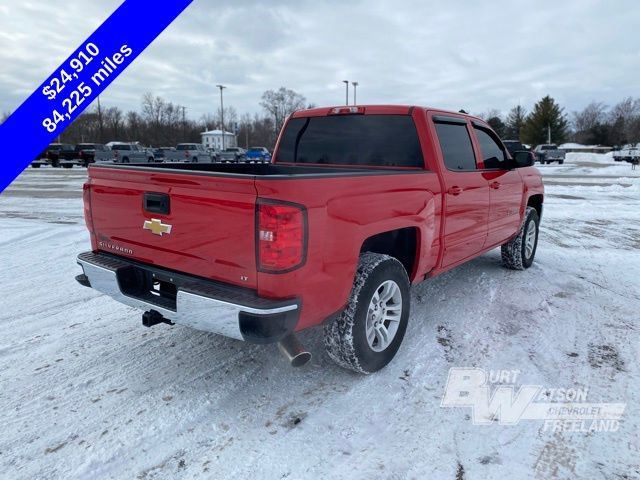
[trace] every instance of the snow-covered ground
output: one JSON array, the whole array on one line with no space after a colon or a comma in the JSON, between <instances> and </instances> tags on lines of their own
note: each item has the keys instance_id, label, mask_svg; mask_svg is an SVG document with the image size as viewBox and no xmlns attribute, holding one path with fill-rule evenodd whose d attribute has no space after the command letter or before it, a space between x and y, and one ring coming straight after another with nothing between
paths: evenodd
<instances>
[{"instance_id":1,"label":"snow-covered ground","mask_svg":"<svg viewBox=\"0 0 640 480\"><path fill-rule=\"evenodd\" d=\"M335 366L323 352L320 329L303 333L302 339L315 355L311 363L302 369L290 369L273 346L256 346L176 326L142 327L139 313L76 283L75 255L89 247L82 215L81 187L85 170L27 170L0 198L0 229L2 304L0 311L0 477L9 479L56 478L286 478L290 479L353 478L357 479L640 478L640 321L640 172L600 156L569 154L564 166L541 166L548 184L537 262L526 273L502 269L498 250L412 289L413 306L407 335L396 359L384 370L371 376L354 375ZM625 402L627 406L618 432L577 433L545 431L541 421L524 420L516 425L473 426L469 410L440 407L450 367L520 370L518 383L567 388L588 388L589 402Z\"/></svg>"}]
</instances>

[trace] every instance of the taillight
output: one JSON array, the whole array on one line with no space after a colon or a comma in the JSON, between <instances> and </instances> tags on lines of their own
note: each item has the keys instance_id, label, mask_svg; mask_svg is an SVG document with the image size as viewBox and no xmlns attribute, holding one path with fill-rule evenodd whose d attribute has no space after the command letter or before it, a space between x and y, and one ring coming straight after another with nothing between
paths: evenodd
<instances>
[{"instance_id":1,"label":"taillight","mask_svg":"<svg viewBox=\"0 0 640 480\"><path fill-rule=\"evenodd\" d=\"M83 183L83 193L84 215L85 221L87 228L92 235L93 233L93 224L91 210L90 184L89 182Z\"/></svg>"},{"instance_id":2,"label":"taillight","mask_svg":"<svg viewBox=\"0 0 640 480\"><path fill-rule=\"evenodd\" d=\"M292 270L302 265L306 255L306 212L304 207L292 204L263 202L259 201L257 205L257 245L258 269L262 271L280 273Z\"/></svg>"}]
</instances>

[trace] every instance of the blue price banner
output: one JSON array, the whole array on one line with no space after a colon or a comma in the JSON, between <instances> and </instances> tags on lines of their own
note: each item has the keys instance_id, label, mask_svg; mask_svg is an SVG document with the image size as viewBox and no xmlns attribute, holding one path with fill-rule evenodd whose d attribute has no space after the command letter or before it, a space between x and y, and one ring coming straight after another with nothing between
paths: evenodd
<instances>
[{"instance_id":1,"label":"blue price banner","mask_svg":"<svg viewBox=\"0 0 640 480\"><path fill-rule=\"evenodd\" d=\"M19 142L21 147L12 157L0 159L0 193L34 160L40 152L69 126L73 121L193 0L170 0L162 2L149 2L145 0L127 0L53 72L0 127L0 145Z\"/></svg>"}]
</instances>

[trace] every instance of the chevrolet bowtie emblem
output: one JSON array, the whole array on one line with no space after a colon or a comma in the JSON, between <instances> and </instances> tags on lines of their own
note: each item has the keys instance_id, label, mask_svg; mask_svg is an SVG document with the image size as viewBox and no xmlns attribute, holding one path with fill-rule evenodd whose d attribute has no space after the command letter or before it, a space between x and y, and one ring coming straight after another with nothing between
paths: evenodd
<instances>
[{"instance_id":1,"label":"chevrolet bowtie emblem","mask_svg":"<svg viewBox=\"0 0 640 480\"><path fill-rule=\"evenodd\" d=\"M167 224L163 224L161 220L153 218L150 220L146 220L143 225L143 229L150 230L153 234L161 236L165 233L170 234L171 233L172 225Z\"/></svg>"}]
</instances>

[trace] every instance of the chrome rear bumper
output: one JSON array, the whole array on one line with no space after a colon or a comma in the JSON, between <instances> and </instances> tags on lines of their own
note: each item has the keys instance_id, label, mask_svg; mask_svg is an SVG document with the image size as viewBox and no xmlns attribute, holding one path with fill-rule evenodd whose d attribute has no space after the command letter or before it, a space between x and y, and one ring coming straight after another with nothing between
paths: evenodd
<instances>
[{"instance_id":1,"label":"chrome rear bumper","mask_svg":"<svg viewBox=\"0 0 640 480\"><path fill-rule=\"evenodd\" d=\"M87 252L79 255L77 259L85 274L77 277L79 283L101 292L124 304L146 311L155 311L172 322L193 328L255 343L273 343L292 332L297 322L299 311L299 302L295 300L278 301L261 298L250 290L169 271L109 254ZM159 282L175 287L175 295L163 296L157 292L153 293L151 287Z\"/></svg>"}]
</instances>

